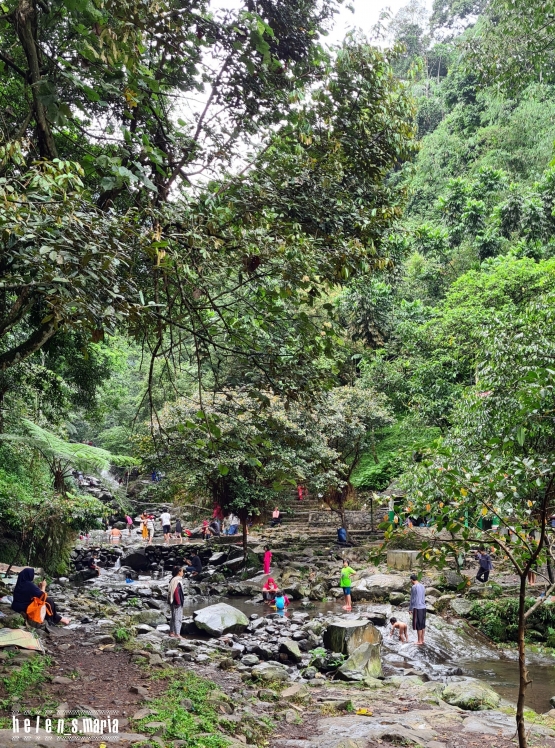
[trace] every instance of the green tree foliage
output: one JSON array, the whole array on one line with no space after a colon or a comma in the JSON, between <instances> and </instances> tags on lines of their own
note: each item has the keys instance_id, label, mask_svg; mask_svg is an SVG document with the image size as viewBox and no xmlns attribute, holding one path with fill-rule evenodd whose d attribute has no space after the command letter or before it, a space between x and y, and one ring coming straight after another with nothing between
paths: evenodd
<instances>
[{"instance_id":1,"label":"green tree foliage","mask_svg":"<svg viewBox=\"0 0 555 748\"><path fill-rule=\"evenodd\" d=\"M49 572L63 572L68 548L77 531L86 531L96 526L106 510L101 502L90 496L83 496L67 493L62 496L52 490L52 479L44 463L36 461L36 452L23 444L4 443L0 444L0 559L9 564L26 564L42 566Z\"/></svg>"},{"instance_id":2,"label":"green tree foliage","mask_svg":"<svg viewBox=\"0 0 555 748\"><path fill-rule=\"evenodd\" d=\"M479 70L485 80L498 85L511 92L518 91L530 83L546 81L553 82L555 69L555 44L554 40L555 22L552 3L540 0L492 0L486 4L484 15L467 42L466 47L469 66Z\"/></svg>"},{"instance_id":3,"label":"green tree foliage","mask_svg":"<svg viewBox=\"0 0 555 748\"><path fill-rule=\"evenodd\" d=\"M221 360L231 358L246 376L276 390L317 375L305 364L330 351L330 339L304 310L322 290L360 270L384 267L390 259L381 252L382 237L399 213L398 192L383 184L389 170L412 153L412 110L409 98L390 70L391 56L352 38L331 60L317 42L338 3L244 3L235 11L210 13L208 3L198 0L183 7L170 1L154 7L104 0L100 3L26 0L12 0L5 6L0 25L5 97L16 102L4 124L3 174L18 186L5 183L4 264L12 273L5 279L4 324L0 365L7 369L39 349L59 330L77 326L96 340L118 328L132 331L152 357L176 364L192 357L199 377L221 378ZM288 365L292 357L300 359L296 368Z\"/></svg>"},{"instance_id":4,"label":"green tree foliage","mask_svg":"<svg viewBox=\"0 0 555 748\"><path fill-rule=\"evenodd\" d=\"M224 511L234 511L245 525L248 518L260 515L272 504L282 502L299 485L307 486L314 494L321 494L345 522L344 506L353 489L352 476L367 446L373 442L375 431L393 420L383 399L370 390L351 387L339 387L322 396L311 410L289 404L274 395L266 394L264 403L245 392L230 391L201 402L190 399L173 404L161 413L161 426L154 444L149 440L143 441L142 448L145 462L160 465L192 495L204 496Z\"/></svg>"},{"instance_id":5,"label":"green tree foliage","mask_svg":"<svg viewBox=\"0 0 555 748\"><path fill-rule=\"evenodd\" d=\"M423 557L442 566L452 550L462 548L467 552L481 541L496 546L510 561L520 580L518 623L520 686L517 708L517 726L520 746L526 746L523 715L525 690L528 683L525 656L525 623L546 598L539 598L531 608L526 605L527 572L536 564L553 557L552 541L547 532L548 519L555 509L555 431L551 414L554 406L555 374L552 364L555 352L553 293L548 293L529 303L517 314L510 312L500 315L487 329L483 356L476 375L476 384L458 406L452 431L436 451L431 453L407 479L409 498L406 511L411 514L432 517L438 532L447 532L423 543ZM481 520L488 517L499 524L491 530L482 530Z\"/></svg>"},{"instance_id":6,"label":"green tree foliage","mask_svg":"<svg viewBox=\"0 0 555 748\"><path fill-rule=\"evenodd\" d=\"M475 384L479 364L488 346L483 333L499 313L504 318L520 314L535 297L555 288L555 260L536 262L529 258L499 257L481 268L464 274L451 285L444 299L435 307L426 309L421 306L402 304L396 312L394 330L383 352L367 360L363 366L363 378L385 393L400 414L416 413L423 424L438 427L444 431L451 425L452 411L468 388Z\"/></svg>"}]
</instances>

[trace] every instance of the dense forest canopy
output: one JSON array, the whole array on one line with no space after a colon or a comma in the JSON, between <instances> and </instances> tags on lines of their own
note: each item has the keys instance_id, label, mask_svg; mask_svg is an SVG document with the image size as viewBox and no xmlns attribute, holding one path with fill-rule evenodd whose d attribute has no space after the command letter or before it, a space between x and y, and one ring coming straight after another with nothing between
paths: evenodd
<instances>
[{"instance_id":1,"label":"dense forest canopy","mask_svg":"<svg viewBox=\"0 0 555 748\"><path fill-rule=\"evenodd\" d=\"M439 441L454 439L468 398L481 386L481 373L499 325L515 330L552 297L555 264L555 170L553 159L555 96L549 12L537 2L436 0L431 12L416 0L382 21L374 39L353 32L336 48L326 47L325 36L341 3L334 0L245 1L233 10L213 10L205 0L141 3L100 0L6 0L0 19L1 128L0 173L0 427L6 471L0 491L4 507L12 501L14 471L52 497L48 466L37 461L24 419L67 443L81 441L165 470L178 500L215 499L257 513L300 481L343 507L365 492L382 490L394 479L410 480L416 461ZM77 488L64 485L64 502L79 501ZM346 441L333 444L327 430L337 417L336 437ZM362 400L349 412L345 393Z\"/></svg>"}]
</instances>

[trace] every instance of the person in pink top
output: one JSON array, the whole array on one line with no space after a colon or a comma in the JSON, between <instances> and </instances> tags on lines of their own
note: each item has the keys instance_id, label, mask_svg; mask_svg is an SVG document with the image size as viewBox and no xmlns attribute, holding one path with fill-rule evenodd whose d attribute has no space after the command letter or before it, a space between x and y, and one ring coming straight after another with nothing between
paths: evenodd
<instances>
[{"instance_id":1,"label":"person in pink top","mask_svg":"<svg viewBox=\"0 0 555 748\"><path fill-rule=\"evenodd\" d=\"M272 553L270 550L269 546L265 546L265 550L263 562L263 574L269 574L271 565Z\"/></svg>"}]
</instances>

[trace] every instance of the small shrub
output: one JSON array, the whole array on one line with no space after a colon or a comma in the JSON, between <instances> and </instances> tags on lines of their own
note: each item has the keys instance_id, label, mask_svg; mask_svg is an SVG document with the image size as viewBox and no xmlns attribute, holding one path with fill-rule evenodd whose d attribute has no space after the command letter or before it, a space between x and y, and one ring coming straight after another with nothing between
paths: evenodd
<instances>
[{"instance_id":1,"label":"small shrub","mask_svg":"<svg viewBox=\"0 0 555 748\"><path fill-rule=\"evenodd\" d=\"M113 636L117 643L124 643L128 641L132 638L133 634L131 630L120 626L113 631Z\"/></svg>"},{"instance_id":2,"label":"small shrub","mask_svg":"<svg viewBox=\"0 0 555 748\"><path fill-rule=\"evenodd\" d=\"M503 598L496 600L480 600L475 603L470 612L470 618L474 620L481 631L492 640L499 643L518 640L518 610L519 602L517 598ZM547 642L549 646L555 646L555 606L543 604L537 608L526 622L527 630L525 636L527 641L542 641ZM530 608L536 601L530 597L526 602L526 609Z\"/></svg>"}]
</instances>

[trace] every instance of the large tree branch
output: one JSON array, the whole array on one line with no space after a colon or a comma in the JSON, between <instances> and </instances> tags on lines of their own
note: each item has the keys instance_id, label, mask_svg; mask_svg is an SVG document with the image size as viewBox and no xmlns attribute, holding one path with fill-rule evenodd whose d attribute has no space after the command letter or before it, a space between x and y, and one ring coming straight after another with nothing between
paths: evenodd
<instances>
[{"instance_id":1,"label":"large tree branch","mask_svg":"<svg viewBox=\"0 0 555 748\"><path fill-rule=\"evenodd\" d=\"M18 7L15 13L15 27L27 59L33 100L33 105L37 128L39 150L41 157L51 160L57 158L57 150L52 131L46 115L46 109L40 99L39 89L43 79L41 74L38 47L36 40L36 10L31 0L19 0Z\"/></svg>"},{"instance_id":2,"label":"large tree branch","mask_svg":"<svg viewBox=\"0 0 555 748\"><path fill-rule=\"evenodd\" d=\"M25 80L27 80L27 75L23 69L19 67L16 63L11 60L12 59L0 50L0 59L20 76Z\"/></svg>"},{"instance_id":3,"label":"large tree branch","mask_svg":"<svg viewBox=\"0 0 555 748\"><path fill-rule=\"evenodd\" d=\"M34 333L32 333L26 341L0 355L0 371L4 371L21 362L26 359L35 352L43 347L46 342L56 333L54 323L50 322L40 326Z\"/></svg>"}]
</instances>

